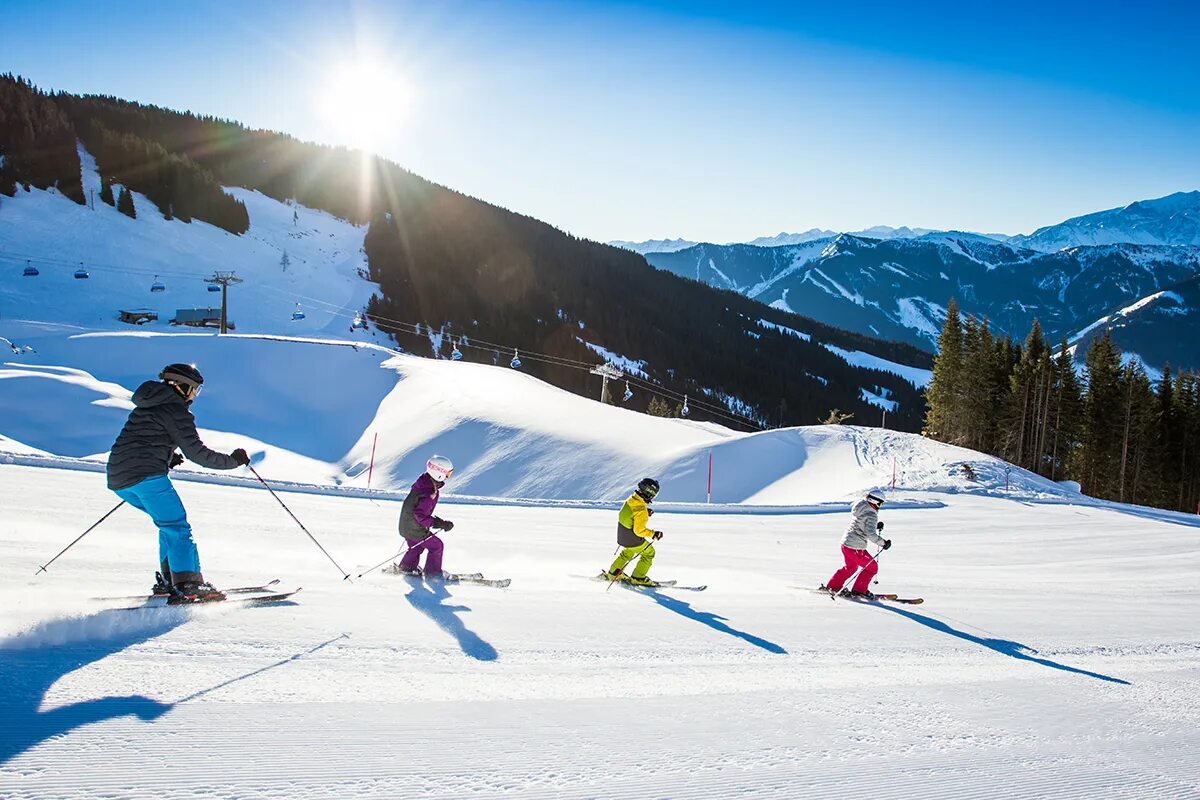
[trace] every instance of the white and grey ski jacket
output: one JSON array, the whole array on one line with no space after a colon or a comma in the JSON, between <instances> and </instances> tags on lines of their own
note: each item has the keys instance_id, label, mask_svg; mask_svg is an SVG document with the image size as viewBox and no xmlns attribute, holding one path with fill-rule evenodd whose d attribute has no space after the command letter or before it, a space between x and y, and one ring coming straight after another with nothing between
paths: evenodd
<instances>
[{"instance_id":1,"label":"white and grey ski jacket","mask_svg":"<svg viewBox=\"0 0 1200 800\"><path fill-rule=\"evenodd\" d=\"M852 521L845 533L842 540L842 545L855 550L866 550L870 542L882 547L884 539L877 534L878 512L865 499L857 501L852 509Z\"/></svg>"}]
</instances>

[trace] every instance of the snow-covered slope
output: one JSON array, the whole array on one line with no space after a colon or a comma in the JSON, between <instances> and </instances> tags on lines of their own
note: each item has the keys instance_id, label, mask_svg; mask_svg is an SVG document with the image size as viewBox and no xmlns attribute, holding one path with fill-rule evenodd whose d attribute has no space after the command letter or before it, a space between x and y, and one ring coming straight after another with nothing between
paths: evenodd
<instances>
[{"instance_id":1,"label":"snow-covered slope","mask_svg":"<svg viewBox=\"0 0 1200 800\"><path fill-rule=\"evenodd\" d=\"M218 448L248 447L265 476L307 483L365 486L373 447L376 455L372 486L404 489L434 451L452 457L457 467L452 493L501 497L613 500L627 493L631 475L657 474L664 483L663 500L699 503L707 498L707 456L714 455L713 500L722 503L793 505L845 499L872 486L891 483L894 470L898 487L963 491L994 489L1005 484L1003 461L912 435L867 428L820 426L744 434L712 424L647 416L565 392L507 367L422 359L359 343L239 335L132 333L55 336L37 340L38 352L0 366L0 433L25 446L57 455L102 459L127 415L130 392L167 362L196 362L206 374L206 390L193 407L206 438ZM1028 496L1062 496L1063 489L1034 475L1010 476L1013 490ZM958 467L972 462L980 482L967 481ZM849 360L866 354L843 353Z\"/></svg>"},{"instance_id":2,"label":"snow-covered slope","mask_svg":"<svg viewBox=\"0 0 1200 800\"><path fill-rule=\"evenodd\" d=\"M152 527L141 514L122 508L39 577L36 568L114 504L99 475L0 465L0 795L8 800L142 800L412 798L826 798L1179 799L1200 796L1194 755L1200 747L1200 710L1196 528L1145 519L1129 511L946 495L944 509L883 510L893 547L882 558L877 590L924 596L921 606L858 605L808 592L842 562L837 545L847 514L727 516L660 513L653 520L665 533L651 574L709 586L705 592L636 592L583 580L611 559L614 511L457 505L444 500L438 511L457 525L447 537L447 567L514 578L510 590L413 582L378 573L347 583L266 491L179 482L209 578L226 587L278 577L304 590L285 606L111 611L88 597L128 594L148 587L157 558ZM398 502L285 494L287 504L344 568L356 575L397 551Z\"/></svg>"},{"instance_id":3,"label":"snow-covered slope","mask_svg":"<svg viewBox=\"0 0 1200 800\"><path fill-rule=\"evenodd\" d=\"M204 279L217 270L232 270L245 281L230 288L228 318L249 331L295 335L333 334L343 338L372 339L370 332L350 330L355 317L378 287L366 280L366 260L362 250L365 230L325 213L236 188L226 190L246 204L252 227L239 237L203 222L166 221L149 200L134 192L138 218L131 219L99 201L99 180L93 159L81 149L84 189L97 195L94 209L76 204L52 191L20 192L0 203L0 334L22 343L55 322L76 330L131 330L131 326L117 321L119 310L150 309L159 317L141 328L153 331L180 330L167 324L178 308L220 308L221 293L208 292ZM73 276L81 266L90 276L80 281ZM26 265L40 272L36 277L23 277ZM166 291L151 292L156 277ZM292 320L298 305L305 318Z\"/></svg>"},{"instance_id":4,"label":"snow-covered slope","mask_svg":"<svg viewBox=\"0 0 1200 800\"><path fill-rule=\"evenodd\" d=\"M1010 244L1050 252L1071 247L1128 243L1148 245L1185 246L1200 246L1200 191L1174 193L1157 199L1138 201L1124 207L1111 209L1070 219L1058 224L1041 228L1027 236L1016 236L1009 239Z\"/></svg>"}]
</instances>

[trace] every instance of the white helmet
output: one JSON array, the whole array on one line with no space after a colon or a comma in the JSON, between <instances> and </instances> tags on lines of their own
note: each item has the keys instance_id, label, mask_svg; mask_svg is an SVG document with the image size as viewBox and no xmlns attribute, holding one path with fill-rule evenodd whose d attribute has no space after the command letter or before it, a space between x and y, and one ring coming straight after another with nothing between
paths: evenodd
<instances>
[{"instance_id":1,"label":"white helmet","mask_svg":"<svg viewBox=\"0 0 1200 800\"><path fill-rule=\"evenodd\" d=\"M880 489L872 489L866 494L865 499L869 502L871 502L877 505L882 505L886 500L886 494L884 490Z\"/></svg>"},{"instance_id":2,"label":"white helmet","mask_svg":"<svg viewBox=\"0 0 1200 800\"><path fill-rule=\"evenodd\" d=\"M452 462L448 458L434 454L427 462L426 467L426 473L436 481L444 483L452 476L454 469Z\"/></svg>"}]
</instances>

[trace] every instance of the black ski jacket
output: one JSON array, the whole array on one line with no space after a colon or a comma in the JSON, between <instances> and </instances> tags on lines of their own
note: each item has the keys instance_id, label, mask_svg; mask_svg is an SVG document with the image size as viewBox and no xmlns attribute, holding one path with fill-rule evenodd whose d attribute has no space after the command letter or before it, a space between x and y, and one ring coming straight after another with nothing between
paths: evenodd
<instances>
[{"instance_id":1,"label":"black ski jacket","mask_svg":"<svg viewBox=\"0 0 1200 800\"><path fill-rule=\"evenodd\" d=\"M152 476L168 474L170 456L178 447L190 461L212 469L231 470L239 466L233 457L207 448L199 438L194 417L183 397L171 385L148 380L136 390L132 398L135 407L112 447L107 466L107 483L110 490L126 488Z\"/></svg>"}]
</instances>

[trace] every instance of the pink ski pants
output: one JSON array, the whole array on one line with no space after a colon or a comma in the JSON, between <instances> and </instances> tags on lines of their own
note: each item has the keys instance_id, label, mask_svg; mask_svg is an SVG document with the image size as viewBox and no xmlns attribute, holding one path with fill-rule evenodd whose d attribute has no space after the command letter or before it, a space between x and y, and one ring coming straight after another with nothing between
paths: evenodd
<instances>
[{"instance_id":1,"label":"pink ski pants","mask_svg":"<svg viewBox=\"0 0 1200 800\"><path fill-rule=\"evenodd\" d=\"M868 591L871 581L878 572L878 564L866 550L856 550L843 545L841 548L846 565L835 572L826 585L831 589L836 591L841 589L846 581L857 569L862 568L853 586L853 591L864 592Z\"/></svg>"}]
</instances>

